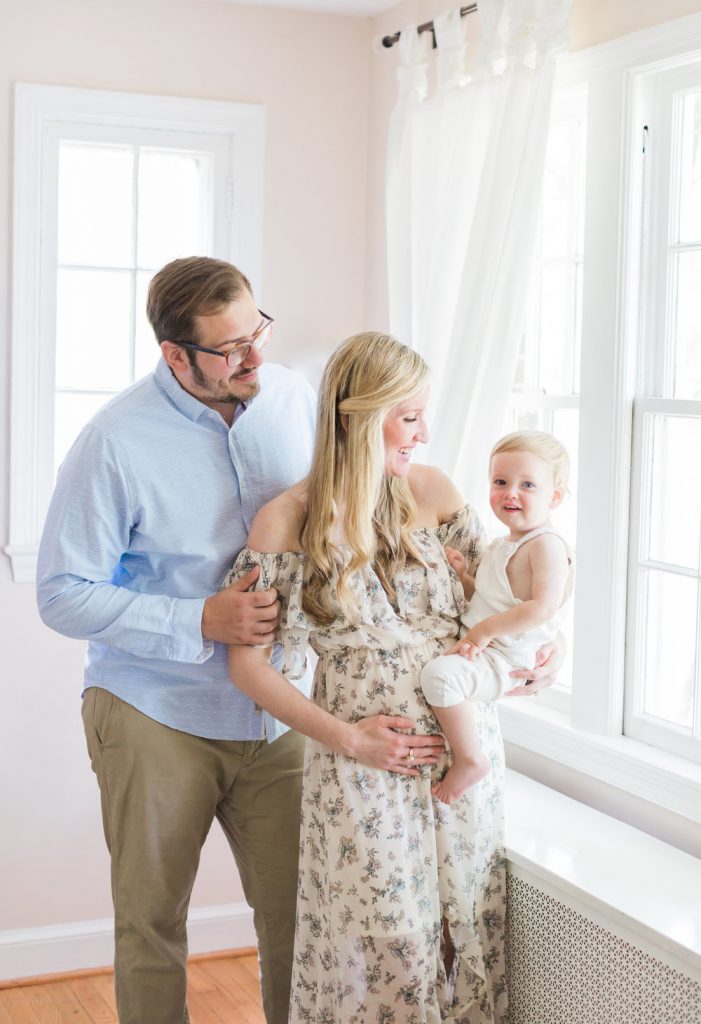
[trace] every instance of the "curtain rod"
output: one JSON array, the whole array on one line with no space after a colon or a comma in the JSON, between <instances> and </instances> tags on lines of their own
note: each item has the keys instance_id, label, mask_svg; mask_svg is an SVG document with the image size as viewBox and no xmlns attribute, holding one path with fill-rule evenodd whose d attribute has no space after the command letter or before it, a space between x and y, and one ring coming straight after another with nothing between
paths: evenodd
<instances>
[{"instance_id":1,"label":"curtain rod","mask_svg":"<svg viewBox=\"0 0 701 1024\"><path fill-rule=\"evenodd\" d=\"M400 31L390 35L384 36L381 41L383 48L390 48L400 40ZM433 48L436 48L436 44L434 28L434 24L432 20L418 26L417 30L418 34L429 31L433 34ZM463 17L477 10L478 5L476 2L467 5L460 8L460 16Z\"/></svg>"}]
</instances>

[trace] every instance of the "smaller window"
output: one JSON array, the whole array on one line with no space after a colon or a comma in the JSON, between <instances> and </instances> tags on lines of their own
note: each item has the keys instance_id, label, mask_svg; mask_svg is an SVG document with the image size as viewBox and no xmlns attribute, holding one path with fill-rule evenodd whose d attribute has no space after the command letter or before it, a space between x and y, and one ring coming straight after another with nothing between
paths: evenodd
<instances>
[{"instance_id":1,"label":"smaller window","mask_svg":"<svg viewBox=\"0 0 701 1024\"><path fill-rule=\"evenodd\" d=\"M58 214L56 256L56 386L54 416L54 470L58 468L80 428L105 401L154 368L159 352L145 314L146 293L153 274L170 259L190 255L210 255L212 251L214 153L179 149L158 149L134 143L85 142L61 139L58 144Z\"/></svg>"},{"instance_id":2,"label":"smaller window","mask_svg":"<svg viewBox=\"0 0 701 1024\"><path fill-rule=\"evenodd\" d=\"M262 239L263 107L252 105L20 84L15 87L15 109L11 457L9 554L16 582L34 580L37 547L58 464L82 426L106 400L152 368L159 353L144 314L146 292L153 272L178 255L209 254L244 266L255 288L259 288Z\"/></svg>"}]
</instances>

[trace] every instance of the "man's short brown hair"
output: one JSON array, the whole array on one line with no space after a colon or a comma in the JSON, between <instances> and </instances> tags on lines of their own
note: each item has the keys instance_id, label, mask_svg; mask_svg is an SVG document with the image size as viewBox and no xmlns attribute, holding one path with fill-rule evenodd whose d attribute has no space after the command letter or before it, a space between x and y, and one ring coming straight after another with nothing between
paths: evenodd
<instances>
[{"instance_id":1,"label":"man's short brown hair","mask_svg":"<svg viewBox=\"0 0 701 1024\"><path fill-rule=\"evenodd\" d=\"M190 257L175 260L166 265L153 278L149 287L147 303L147 315L159 345L163 340L180 341L197 341L196 317L212 315L239 298L245 290L252 296L251 284L243 273L228 262L207 257Z\"/></svg>"}]
</instances>

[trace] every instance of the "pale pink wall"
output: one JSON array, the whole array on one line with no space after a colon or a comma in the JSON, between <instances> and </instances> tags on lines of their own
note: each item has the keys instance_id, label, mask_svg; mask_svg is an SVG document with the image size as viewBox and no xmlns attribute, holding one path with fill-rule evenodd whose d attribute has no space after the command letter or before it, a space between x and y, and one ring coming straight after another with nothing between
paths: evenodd
<instances>
[{"instance_id":1,"label":"pale pink wall","mask_svg":"<svg viewBox=\"0 0 701 1024\"><path fill-rule=\"evenodd\" d=\"M285 362L324 352L359 327L364 301L368 81L370 22L366 19L250 8L207 0L4 0L0 36L0 212L0 438L0 547L7 542L9 430L9 329L12 82L18 81L261 103L266 107L266 131L263 288L259 301L277 318L276 351ZM97 791L89 768L79 716L82 645L51 633L37 619L32 586L11 583L9 561L0 555L2 699L0 710L0 814L4 839L0 846L0 931L110 916L107 861L100 826ZM219 904L241 899L240 885L219 835L208 842L193 904Z\"/></svg>"},{"instance_id":2,"label":"pale pink wall","mask_svg":"<svg viewBox=\"0 0 701 1024\"><path fill-rule=\"evenodd\" d=\"M603 42L683 16L698 12L701 8L698 0L573 0L569 29L569 49L576 50Z\"/></svg>"}]
</instances>

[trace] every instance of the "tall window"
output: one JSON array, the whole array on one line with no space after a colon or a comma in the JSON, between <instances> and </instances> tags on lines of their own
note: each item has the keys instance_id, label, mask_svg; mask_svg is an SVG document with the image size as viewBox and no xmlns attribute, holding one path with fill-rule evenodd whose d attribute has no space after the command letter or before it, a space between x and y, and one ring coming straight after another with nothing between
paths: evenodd
<instances>
[{"instance_id":1,"label":"tall window","mask_svg":"<svg viewBox=\"0 0 701 1024\"><path fill-rule=\"evenodd\" d=\"M701 63L687 69L656 75L645 86L642 104L646 124L640 128L645 150L641 193L643 250L641 292L645 297L641 334L642 354L638 397L634 409L633 491L629 585L629 634L625 729L628 734L701 761L701 476L698 471L701 431Z\"/></svg>"},{"instance_id":2,"label":"tall window","mask_svg":"<svg viewBox=\"0 0 701 1024\"><path fill-rule=\"evenodd\" d=\"M506 740L701 823L701 476L697 471L701 437L701 16L694 16L564 58L560 66L547 166L539 262L512 401L513 425L540 427L559 435L575 457L577 583L572 640L572 683L534 701L503 701L499 711ZM568 539L574 541L574 499L557 522Z\"/></svg>"},{"instance_id":3,"label":"tall window","mask_svg":"<svg viewBox=\"0 0 701 1024\"><path fill-rule=\"evenodd\" d=\"M154 367L159 352L144 315L148 282L159 267L179 256L213 255L242 264L256 286L259 282L262 199L263 110L257 106L22 85L16 87L11 510L10 556L16 581L33 579L37 544L57 468L81 427L102 404Z\"/></svg>"}]
</instances>

